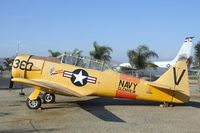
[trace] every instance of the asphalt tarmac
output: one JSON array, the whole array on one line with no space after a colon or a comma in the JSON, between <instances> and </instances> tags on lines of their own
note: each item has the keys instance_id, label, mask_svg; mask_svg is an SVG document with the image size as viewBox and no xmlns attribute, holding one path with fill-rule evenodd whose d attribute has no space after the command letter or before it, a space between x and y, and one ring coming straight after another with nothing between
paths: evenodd
<instances>
[{"instance_id":1,"label":"asphalt tarmac","mask_svg":"<svg viewBox=\"0 0 200 133\"><path fill-rule=\"evenodd\" d=\"M66 133L137 133L149 133L147 132L156 133L170 133L168 132L177 133L200 133L200 92L197 86L190 86L192 94L191 100L189 103L166 108L160 107L160 103L140 101L126 100L115 99L95 97L90 97L78 98L70 97L56 96L56 103L52 104L42 104L42 110L32 110L28 109L25 103L27 97L28 97L32 90L31 88L24 89L26 96L19 96L20 89L12 89L0 88L0 133L8 132L17 133L27 132L40 133L46 132L51 133L61 132Z\"/></svg>"}]
</instances>

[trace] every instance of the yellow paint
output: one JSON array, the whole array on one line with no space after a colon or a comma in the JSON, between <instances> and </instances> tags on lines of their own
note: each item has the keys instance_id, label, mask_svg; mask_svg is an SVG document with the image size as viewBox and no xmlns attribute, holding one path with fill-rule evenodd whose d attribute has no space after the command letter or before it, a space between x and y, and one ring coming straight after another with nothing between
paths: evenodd
<instances>
[{"instance_id":1,"label":"yellow paint","mask_svg":"<svg viewBox=\"0 0 200 133\"><path fill-rule=\"evenodd\" d=\"M92 96L90 95L99 96L109 97L116 98L114 97L133 99L153 101L164 102L181 103L188 102L190 97L188 81L188 75L187 66L185 61L178 61L174 67L172 67L165 73L155 82L150 82L138 79L134 77L126 76L109 69L103 71L99 70L90 69L68 64L60 63L58 59L52 59L42 57L38 57L26 55L20 55L14 60L26 61L30 68L32 62L33 64L30 70L21 70L20 67L16 67L18 62L14 62L14 66L12 70L13 82L19 82L35 86L36 88L29 98L31 99L35 99L38 97L40 90L57 94L62 95L87 96ZM87 82L87 84L81 87L74 84L71 77L64 77L64 71L70 72L73 76L73 72L78 69L86 71L89 75L90 78L96 78L96 83ZM22 63L22 68L24 67ZM176 73L174 76L174 72Z\"/></svg>"},{"instance_id":2,"label":"yellow paint","mask_svg":"<svg viewBox=\"0 0 200 133\"><path fill-rule=\"evenodd\" d=\"M40 87L34 87L34 90L29 97L30 100L36 100L38 97L40 93Z\"/></svg>"}]
</instances>

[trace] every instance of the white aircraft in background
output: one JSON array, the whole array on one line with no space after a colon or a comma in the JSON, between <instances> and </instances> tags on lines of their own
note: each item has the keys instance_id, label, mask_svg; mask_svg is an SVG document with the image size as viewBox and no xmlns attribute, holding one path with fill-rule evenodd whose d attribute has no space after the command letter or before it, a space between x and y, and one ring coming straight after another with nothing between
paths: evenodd
<instances>
[{"instance_id":1,"label":"white aircraft in background","mask_svg":"<svg viewBox=\"0 0 200 133\"><path fill-rule=\"evenodd\" d=\"M170 61L166 61L152 62L159 67L164 68L168 68L175 64L178 60L178 59L182 57L187 58L189 58L191 56L192 44L192 39L195 37L186 37L183 44L182 45L182 46L176 57L172 60ZM133 67L129 64L131 63L124 63L120 64L120 67L126 67L131 68Z\"/></svg>"},{"instance_id":2,"label":"white aircraft in background","mask_svg":"<svg viewBox=\"0 0 200 133\"><path fill-rule=\"evenodd\" d=\"M177 62L179 58L183 57L185 58L189 58L191 56L192 44L192 39L195 37L186 37L184 43L183 43L181 48L177 55L174 59L170 61L166 61L154 62L153 63L159 67L166 68L168 68L173 65Z\"/></svg>"}]
</instances>

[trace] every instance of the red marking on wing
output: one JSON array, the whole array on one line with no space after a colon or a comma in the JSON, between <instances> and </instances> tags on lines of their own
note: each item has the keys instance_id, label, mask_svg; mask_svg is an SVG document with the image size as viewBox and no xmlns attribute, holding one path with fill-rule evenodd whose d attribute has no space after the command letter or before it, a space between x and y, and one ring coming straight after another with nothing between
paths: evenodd
<instances>
[{"instance_id":1,"label":"red marking on wing","mask_svg":"<svg viewBox=\"0 0 200 133\"><path fill-rule=\"evenodd\" d=\"M141 81L135 77L129 76L122 74L120 74L120 80L131 81L129 82L137 83L137 84Z\"/></svg>"},{"instance_id":2,"label":"red marking on wing","mask_svg":"<svg viewBox=\"0 0 200 133\"><path fill-rule=\"evenodd\" d=\"M116 98L123 98L132 99L136 99L137 95L133 93L125 92L127 91L117 90L116 94Z\"/></svg>"}]
</instances>

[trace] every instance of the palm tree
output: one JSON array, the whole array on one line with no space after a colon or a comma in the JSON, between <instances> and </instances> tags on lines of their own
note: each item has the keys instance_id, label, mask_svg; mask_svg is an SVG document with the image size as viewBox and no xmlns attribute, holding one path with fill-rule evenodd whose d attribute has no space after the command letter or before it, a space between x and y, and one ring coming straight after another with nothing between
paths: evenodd
<instances>
[{"instance_id":1,"label":"palm tree","mask_svg":"<svg viewBox=\"0 0 200 133\"><path fill-rule=\"evenodd\" d=\"M193 56L191 56L187 59L187 64L189 69L190 67L193 62Z\"/></svg>"},{"instance_id":2,"label":"palm tree","mask_svg":"<svg viewBox=\"0 0 200 133\"><path fill-rule=\"evenodd\" d=\"M48 50L49 53L51 57L57 57L61 55L61 53L57 51Z\"/></svg>"},{"instance_id":3,"label":"palm tree","mask_svg":"<svg viewBox=\"0 0 200 133\"><path fill-rule=\"evenodd\" d=\"M83 51L76 48L75 48L71 54L74 56L81 56L81 55Z\"/></svg>"},{"instance_id":4,"label":"palm tree","mask_svg":"<svg viewBox=\"0 0 200 133\"><path fill-rule=\"evenodd\" d=\"M4 61L5 70L11 71L13 62L15 60L12 58L5 58Z\"/></svg>"},{"instance_id":5,"label":"palm tree","mask_svg":"<svg viewBox=\"0 0 200 133\"><path fill-rule=\"evenodd\" d=\"M95 40L93 44L94 48L94 51L90 51L90 56L91 56L95 59L97 59L107 61L109 62L111 60L111 56L110 55L112 51L112 48L107 46L102 46L98 45L98 44Z\"/></svg>"},{"instance_id":6,"label":"palm tree","mask_svg":"<svg viewBox=\"0 0 200 133\"><path fill-rule=\"evenodd\" d=\"M132 49L134 50L128 50L127 54L129 59L129 63L133 66L134 66L138 69L143 69L147 67L148 65L149 64L153 64L149 62L149 59L153 57L157 57L158 59L158 57L157 53L153 52L155 51L149 50L148 46L144 45L139 45L136 50Z\"/></svg>"},{"instance_id":7,"label":"palm tree","mask_svg":"<svg viewBox=\"0 0 200 133\"><path fill-rule=\"evenodd\" d=\"M197 65L200 69L200 41L195 45L194 50L195 48L195 63L194 61L195 65Z\"/></svg>"},{"instance_id":8,"label":"palm tree","mask_svg":"<svg viewBox=\"0 0 200 133\"><path fill-rule=\"evenodd\" d=\"M1 64L0 67L0 73L1 75L4 70L3 66Z\"/></svg>"},{"instance_id":9,"label":"palm tree","mask_svg":"<svg viewBox=\"0 0 200 133\"><path fill-rule=\"evenodd\" d=\"M183 55L184 56L181 56L180 55L179 60L185 60L187 64L188 68L190 68L190 67L193 62L193 57L191 55L188 59L187 57Z\"/></svg>"}]
</instances>

